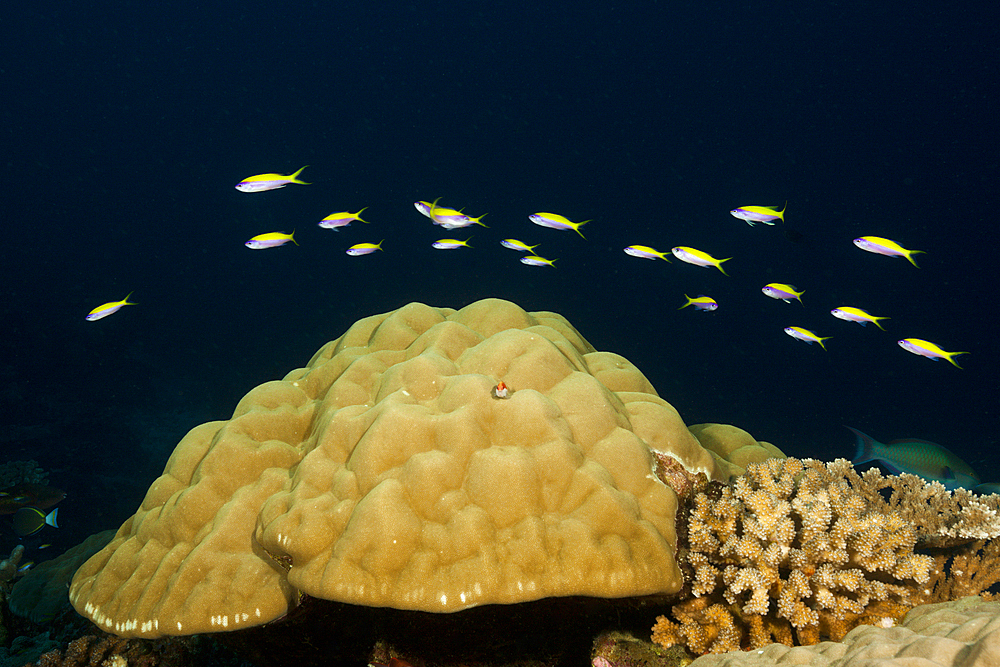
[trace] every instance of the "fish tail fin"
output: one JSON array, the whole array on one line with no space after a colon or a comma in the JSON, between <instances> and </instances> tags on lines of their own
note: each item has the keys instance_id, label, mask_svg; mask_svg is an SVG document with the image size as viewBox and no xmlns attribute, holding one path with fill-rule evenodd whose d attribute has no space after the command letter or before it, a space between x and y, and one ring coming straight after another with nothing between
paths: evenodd
<instances>
[{"instance_id":1,"label":"fish tail fin","mask_svg":"<svg viewBox=\"0 0 1000 667\"><path fill-rule=\"evenodd\" d=\"M292 174L290 176L291 181L298 184L308 185L309 183L299 180L298 177L309 165L306 165L301 168Z\"/></svg>"},{"instance_id":2,"label":"fish tail fin","mask_svg":"<svg viewBox=\"0 0 1000 667\"><path fill-rule=\"evenodd\" d=\"M129 302L128 300L132 295L134 293L134 289L133 291L130 291L123 301L123 305L137 305L137 303L133 302Z\"/></svg>"},{"instance_id":3,"label":"fish tail fin","mask_svg":"<svg viewBox=\"0 0 1000 667\"><path fill-rule=\"evenodd\" d=\"M888 317L876 317L872 320L876 326L882 330L885 331L884 327L880 324L880 320L885 319L891 319Z\"/></svg>"},{"instance_id":4,"label":"fish tail fin","mask_svg":"<svg viewBox=\"0 0 1000 667\"><path fill-rule=\"evenodd\" d=\"M360 218L361 213L363 213L368 208L370 208L366 206L360 210L355 214L355 219L363 223L368 224L369 224L369 221L366 221Z\"/></svg>"},{"instance_id":5,"label":"fish tail fin","mask_svg":"<svg viewBox=\"0 0 1000 667\"><path fill-rule=\"evenodd\" d=\"M293 232L289 235L289 240L291 240L296 246L301 245L294 239L294 235L295 231L293 228Z\"/></svg>"},{"instance_id":6,"label":"fish tail fin","mask_svg":"<svg viewBox=\"0 0 1000 667\"><path fill-rule=\"evenodd\" d=\"M916 262L911 255L918 254L926 254L925 251L915 250L909 250L905 255L908 261L916 267L919 268L918 264Z\"/></svg>"},{"instance_id":7,"label":"fish tail fin","mask_svg":"<svg viewBox=\"0 0 1000 667\"><path fill-rule=\"evenodd\" d=\"M58 507L50 513L45 517L45 523L55 528L58 528L57 519Z\"/></svg>"},{"instance_id":8,"label":"fish tail fin","mask_svg":"<svg viewBox=\"0 0 1000 667\"><path fill-rule=\"evenodd\" d=\"M777 213L780 220L784 223L784 216L783 218L784 213L787 208L787 199L782 210L778 212Z\"/></svg>"},{"instance_id":9,"label":"fish tail fin","mask_svg":"<svg viewBox=\"0 0 1000 667\"><path fill-rule=\"evenodd\" d=\"M831 337L817 337L817 341L824 350L827 350L823 341L831 339Z\"/></svg>"},{"instance_id":10,"label":"fish tail fin","mask_svg":"<svg viewBox=\"0 0 1000 667\"><path fill-rule=\"evenodd\" d=\"M580 238L586 238L582 233L579 228L585 224L592 221L593 220L586 220L575 224L576 225L572 228L582 237Z\"/></svg>"},{"instance_id":11,"label":"fish tail fin","mask_svg":"<svg viewBox=\"0 0 1000 667\"><path fill-rule=\"evenodd\" d=\"M856 448L854 456L851 461L854 466L871 461L877 458L874 451L875 440L866 434L854 428L845 425L856 437Z\"/></svg>"},{"instance_id":12,"label":"fish tail fin","mask_svg":"<svg viewBox=\"0 0 1000 667\"><path fill-rule=\"evenodd\" d=\"M486 213L482 214L482 215L475 219L476 224L478 224L484 227L485 228L490 228L482 222L481 223L481 218L486 217L484 216L488 214Z\"/></svg>"},{"instance_id":13,"label":"fish tail fin","mask_svg":"<svg viewBox=\"0 0 1000 667\"><path fill-rule=\"evenodd\" d=\"M688 295L684 294L684 296L687 301L684 305L677 309L679 310L687 307L691 305L692 305L693 301Z\"/></svg>"},{"instance_id":14,"label":"fish tail fin","mask_svg":"<svg viewBox=\"0 0 1000 667\"><path fill-rule=\"evenodd\" d=\"M953 357L964 354L969 354L969 352L963 351L954 352L946 353L945 358L952 364L957 368L962 369L962 367L955 361L954 361Z\"/></svg>"},{"instance_id":15,"label":"fish tail fin","mask_svg":"<svg viewBox=\"0 0 1000 667\"><path fill-rule=\"evenodd\" d=\"M731 260L733 258L731 257L729 258L722 259L717 262L716 266L723 274L724 275L729 276L729 274L723 269L722 264L723 263Z\"/></svg>"}]
</instances>

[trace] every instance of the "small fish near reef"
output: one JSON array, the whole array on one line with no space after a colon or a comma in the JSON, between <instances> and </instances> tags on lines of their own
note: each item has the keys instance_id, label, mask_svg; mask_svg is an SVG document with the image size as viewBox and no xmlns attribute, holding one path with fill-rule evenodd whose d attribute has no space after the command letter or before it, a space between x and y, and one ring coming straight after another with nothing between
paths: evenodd
<instances>
[{"instance_id":1,"label":"small fish near reef","mask_svg":"<svg viewBox=\"0 0 1000 667\"><path fill-rule=\"evenodd\" d=\"M3 489L0 493L0 515L12 514L24 507L31 506L43 509L48 509L54 506L66 497L65 491L46 485L25 483Z\"/></svg>"},{"instance_id":2,"label":"small fish near reef","mask_svg":"<svg viewBox=\"0 0 1000 667\"><path fill-rule=\"evenodd\" d=\"M359 216L369 207L365 207L355 213L346 212L338 212L329 214L318 223L318 226L325 229L332 229L336 231L343 227L349 226L352 221L357 221L367 224L370 224Z\"/></svg>"},{"instance_id":3,"label":"small fish near reef","mask_svg":"<svg viewBox=\"0 0 1000 667\"><path fill-rule=\"evenodd\" d=\"M913 338L908 338L897 341L898 345L908 352L934 360L945 359L957 368L962 369L954 360L955 355L956 356L970 353L965 351L947 352L935 344L924 340Z\"/></svg>"},{"instance_id":4,"label":"small fish near reef","mask_svg":"<svg viewBox=\"0 0 1000 667\"><path fill-rule=\"evenodd\" d=\"M534 248L538 247L541 244L537 244L532 246L516 239L505 239L499 242L504 247L513 250L521 252L533 253Z\"/></svg>"},{"instance_id":5,"label":"small fish near reef","mask_svg":"<svg viewBox=\"0 0 1000 667\"><path fill-rule=\"evenodd\" d=\"M711 312L718 309L718 303L712 298L708 296L702 295L692 298L685 294L686 303L677 310L683 309L689 306L693 306L697 311Z\"/></svg>"},{"instance_id":6,"label":"small fish near reef","mask_svg":"<svg viewBox=\"0 0 1000 667\"><path fill-rule=\"evenodd\" d=\"M530 255L528 256L523 256L518 260L522 263L531 266L550 266L554 268L555 259L547 259L543 257L534 255Z\"/></svg>"},{"instance_id":7,"label":"small fish near reef","mask_svg":"<svg viewBox=\"0 0 1000 667\"><path fill-rule=\"evenodd\" d=\"M904 257L914 266L919 268L912 255L917 254L925 254L924 251L916 250L909 250L903 247L891 240L874 236L866 236L855 238L853 242L855 246L868 252L894 257Z\"/></svg>"},{"instance_id":8,"label":"small fish near reef","mask_svg":"<svg viewBox=\"0 0 1000 667\"><path fill-rule=\"evenodd\" d=\"M762 288L762 292L769 297L789 303L793 300L797 300L801 304L802 302L801 297L804 291L797 291L795 287L789 284L775 283L771 283Z\"/></svg>"},{"instance_id":9,"label":"small fish near reef","mask_svg":"<svg viewBox=\"0 0 1000 667\"><path fill-rule=\"evenodd\" d=\"M12 518L13 527L16 534L20 537L26 537L38 532L46 525L58 528L57 519L58 508L47 514L42 510L35 507L25 507L16 511Z\"/></svg>"},{"instance_id":10,"label":"small fish near reef","mask_svg":"<svg viewBox=\"0 0 1000 667\"><path fill-rule=\"evenodd\" d=\"M759 206L747 206L739 207L730 211L731 215L737 218L745 221L748 225L753 226L758 223L769 225L774 225L776 220L780 220L784 222L783 215L788 206L786 201L785 207L778 211L777 207Z\"/></svg>"},{"instance_id":11,"label":"small fish near reef","mask_svg":"<svg viewBox=\"0 0 1000 667\"><path fill-rule=\"evenodd\" d=\"M381 251L383 250L381 246L384 241L384 239L377 244L369 243L361 243L353 245L344 252L351 256L358 256L367 255L377 251Z\"/></svg>"},{"instance_id":12,"label":"small fish near reef","mask_svg":"<svg viewBox=\"0 0 1000 667\"><path fill-rule=\"evenodd\" d=\"M881 317L872 315L863 309L847 306L841 306L830 311L833 316L839 319L852 322L856 322L864 326L870 322L875 324L879 329L885 330L879 321L889 319L889 317Z\"/></svg>"},{"instance_id":13,"label":"small fish near reef","mask_svg":"<svg viewBox=\"0 0 1000 667\"><path fill-rule=\"evenodd\" d=\"M667 258L668 253L658 251L648 246L640 245L631 245L625 248L624 247L624 252L630 256L654 260L658 258L668 262L669 264L670 260Z\"/></svg>"},{"instance_id":14,"label":"small fish near reef","mask_svg":"<svg viewBox=\"0 0 1000 667\"><path fill-rule=\"evenodd\" d=\"M471 241L471 237L465 240L451 239L441 239L432 243L433 248L441 250L449 250L464 247L471 248L468 241Z\"/></svg>"},{"instance_id":15,"label":"small fish near reef","mask_svg":"<svg viewBox=\"0 0 1000 667\"><path fill-rule=\"evenodd\" d=\"M894 474L907 473L919 476L929 481L938 481L950 491L960 487L970 489L980 484L980 478L968 464L946 448L936 443L917 439L897 439L885 444L875 440L866 434L851 427L847 427L856 437L856 451L851 463L856 466L871 462L876 462L884 466Z\"/></svg>"},{"instance_id":16,"label":"small fish near reef","mask_svg":"<svg viewBox=\"0 0 1000 667\"><path fill-rule=\"evenodd\" d=\"M817 343L826 351L823 341L830 339L832 337L821 337L810 331L805 328L794 326L784 328L785 333L794 338L808 344Z\"/></svg>"},{"instance_id":17,"label":"small fish near reef","mask_svg":"<svg viewBox=\"0 0 1000 667\"><path fill-rule=\"evenodd\" d=\"M130 292L125 298L120 301L109 302L96 307L85 316L86 321L94 321L102 319L117 312L124 306L129 305L138 305L134 302L127 301L134 292Z\"/></svg>"},{"instance_id":18,"label":"small fish near reef","mask_svg":"<svg viewBox=\"0 0 1000 667\"><path fill-rule=\"evenodd\" d=\"M298 179L302 171L310 165L306 165L290 175L284 175L273 173L261 174L249 177L243 180L234 187L241 192L262 192L282 188L290 184L310 185L311 184Z\"/></svg>"},{"instance_id":19,"label":"small fish near reef","mask_svg":"<svg viewBox=\"0 0 1000 667\"><path fill-rule=\"evenodd\" d=\"M259 235L252 238L245 243L246 247L256 250L272 248L281 246L290 241L296 245L300 245L294 240L294 229L292 233L288 234L281 232L272 232Z\"/></svg>"},{"instance_id":20,"label":"small fish near reef","mask_svg":"<svg viewBox=\"0 0 1000 667\"><path fill-rule=\"evenodd\" d=\"M673 248L671 252L676 257L684 262L698 266L705 267L713 266L725 275L729 276L722 267L722 263L730 260L733 258L717 259L702 251L689 247L679 246Z\"/></svg>"},{"instance_id":21,"label":"small fish near reef","mask_svg":"<svg viewBox=\"0 0 1000 667\"><path fill-rule=\"evenodd\" d=\"M573 222L564 216L557 214L551 213L540 212L528 216L529 220L535 224L543 227L560 230L573 230L583 238L585 238L579 228L592 220L586 220L579 222Z\"/></svg>"}]
</instances>

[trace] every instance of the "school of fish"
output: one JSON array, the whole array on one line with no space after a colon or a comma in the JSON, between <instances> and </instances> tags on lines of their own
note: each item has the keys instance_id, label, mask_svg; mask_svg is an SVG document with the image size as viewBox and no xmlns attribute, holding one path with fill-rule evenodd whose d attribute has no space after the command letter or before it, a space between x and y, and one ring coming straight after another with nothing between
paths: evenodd
<instances>
[{"instance_id":1,"label":"school of fish","mask_svg":"<svg viewBox=\"0 0 1000 667\"><path fill-rule=\"evenodd\" d=\"M634 244L625 247L624 251L628 256L671 263L670 256L693 266L716 269L725 276L729 276L723 265L734 257L717 258L702 249L678 245L665 252L646 245ZM413 203L414 207L433 224L449 231L477 226L488 227L482 220L486 214L472 216L463 210L440 205L441 197L431 201L420 200ZM307 165L290 174L264 173L242 179L235 187L244 193L259 193L283 188L289 185L311 185L299 178ZM861 250L889 257L903 258L919 269L913 256L924 251L905 248L895 241L877 236L863 236L853 239L853 244ZM785 221L787 200L780 210L775 206L747 205L730 209L731 215L753 227L758 224L772 226ZM954 358L970 353L966 351L946 351L935 343L915 337L897 339L898 346L910 353L936 361L943 359L960 369ZM538 212L526 215L528 220L538 226L559 231L571 231L585 240L581 227L594 221L590 219L575 221L560 213ZM503 247L520 253L519 262L532 267L555 267L557 259L545 257L535 251L541 244L530 244L517 238L506 238L499 242ZM828 311L834 318L864 326L871 323L884 332L882 321L889 320L889 316L872 314L857 306L843 304ZM268 231L254 236L245 242L247 248L258 250L277 248L290 243L298 245L294 230L289 233L282 231ZM317 224L320 228L336 231L344 230L354 222L370 224L360 216L369 209L365 206L353 213L349 211L335 211L320 219ZM801 306L804 291L791 284L774 282L761 287L761 292L768 297L788 303L796 300ZM783 331L794 339L826 349L826 342L834 336L822 336L802 326L788 325ZM117 312L127 305L134 305L131 292L124 299L105 303L94 308L85 316L88 321L100 320ZM691 306L693 310L709 313L719 309L719 302L703 293L693 298L684 293L685 302L677 310ZM432 247L439 250L471 250L472 235L461 238L442 238L432 242ZM357 257L383 251L384 238L377 243L369 241L356 243L345 249L346 255Z\"/></svg>"}]
</instances>

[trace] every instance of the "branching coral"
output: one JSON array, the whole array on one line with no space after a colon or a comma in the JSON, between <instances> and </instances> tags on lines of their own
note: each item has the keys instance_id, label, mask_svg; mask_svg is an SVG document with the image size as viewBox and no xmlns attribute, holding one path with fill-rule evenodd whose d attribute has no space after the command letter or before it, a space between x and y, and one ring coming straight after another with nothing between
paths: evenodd
<instances>
[{"instance_id":1,"label":"branching coral","mask_svg":"<svg viewBox=\"0 0 1000 667\"><path fill-rule=\"evenodd\" d=\"M720 652L774 642L812 644L823 638L839 639L854 626L877 619L882 624L893 622L912 606L910 597L915 585L928 583L934 562L930 556L912 553L918 536L911 524L889 508L876 489L862 493L854 486L863 482L846 460L825 464L819 461L789 458L753 464L715 499L705 493L697 494L689 518L687 552L681 552L693 598L672 607L673 620L660 616L653 637L662 645L685 644L694 652Z\"/></svg>"}]
</instances>

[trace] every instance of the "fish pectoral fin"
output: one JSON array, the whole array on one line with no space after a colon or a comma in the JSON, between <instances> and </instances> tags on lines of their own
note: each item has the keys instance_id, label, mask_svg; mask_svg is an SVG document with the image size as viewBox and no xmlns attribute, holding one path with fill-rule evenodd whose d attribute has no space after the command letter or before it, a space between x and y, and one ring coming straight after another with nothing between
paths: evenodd
<instances>
[{"instance_id":1,"label":"fish pectoral fin","mask_svg":"<svg viewBox=\"0 0 1000 667\"><path fill-rule=\"evenodd\" d=\"M945 466L942 471L942 478L950 480L956 480L956 475L953 469L949 466Z\"/></svg>"}]
</instances>

